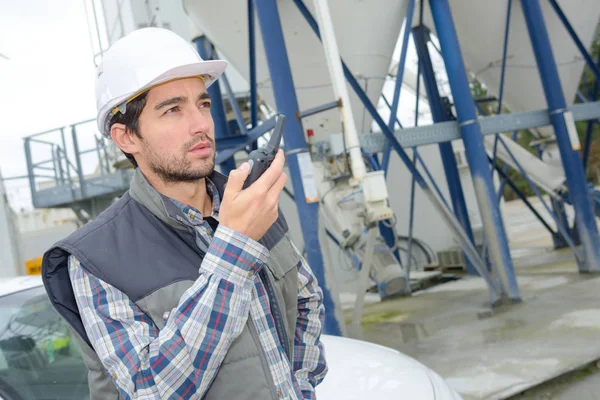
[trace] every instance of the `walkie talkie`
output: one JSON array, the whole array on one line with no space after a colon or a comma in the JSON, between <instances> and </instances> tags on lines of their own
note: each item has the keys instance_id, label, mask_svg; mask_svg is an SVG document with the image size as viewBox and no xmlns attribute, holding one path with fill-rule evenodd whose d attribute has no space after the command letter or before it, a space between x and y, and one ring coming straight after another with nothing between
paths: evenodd
<instances>
[{"instance_id":1,"label":"walkie talkie","mask_svg":"<svg viewBox=\"0 0 600 400\"><path fill-rule=\"evenodd\" d=\"M246 188L259 179L262 174L266 171L271 164L277 153L278 152L282 136L284 122L286 117L282 114L278 114L276 124L270 139L267 145L251 152L248 157L248 161L251 167L250 173L244 184L243 188Z\"/></svg>"}]
</instances>

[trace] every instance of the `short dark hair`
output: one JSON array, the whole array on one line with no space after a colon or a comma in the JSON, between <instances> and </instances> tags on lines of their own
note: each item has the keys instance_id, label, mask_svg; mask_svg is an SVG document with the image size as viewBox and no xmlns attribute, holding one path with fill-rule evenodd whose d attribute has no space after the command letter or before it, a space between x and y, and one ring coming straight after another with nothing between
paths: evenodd
<instances>
[{"instance_id":1,"label":"short dark hair","mask_svg":"<svg viewBox=\"0 0 600 400\"><path fill-rule=\"evenodd\" d=\"M118 112L107 119L106 130L109 134L113 125L117 123L125 125L126 132L135 134L138 138L142 138L139 129L139 118L146 104L148 92L145 92L129 102L126 106L126 112L124 113ZM127 159L133 164L134 168L139 167L133 155L123 152Z\"/></svg>"}]
</instances>

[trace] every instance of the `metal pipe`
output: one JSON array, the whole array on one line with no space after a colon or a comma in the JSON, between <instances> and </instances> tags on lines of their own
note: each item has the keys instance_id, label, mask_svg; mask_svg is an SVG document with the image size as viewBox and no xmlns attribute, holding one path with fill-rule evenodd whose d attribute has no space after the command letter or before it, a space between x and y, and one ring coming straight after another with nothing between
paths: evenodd
<instances>
[{"instance_id":1,"label":"metal pipe","mask_svg":"<svg viewBox=\"0 0 600 400\"><path fill-rule=\"evenodd\" d=\"M91 0L92 9L94 21L94 24L96 28L97 38L98 38L99 52L102 59L103 56L103 48L100 30L100 26L98 21L96 9L95 4L96 4L94 0Z\"/></svg>"},{"instance_id":2,"label":"metal pipe","mask_svg":"<svg viewBox=\"0 0 600 400\"><path fill-rule=\"evenodd\" d=\"M29 136L28 138L30 142L34 142L42 144L51 145L49 146L54 146L55 144L55 143L38 139L33 139L34 136L39 136L37 135L31 135L33 136Z\"/></svg>"},{"instance_id":3,"label":"metal pipe","mask_svg":"<svg viewBox=\"0 0 600 400\"><path fill-rule=\"evenodd\" d=\"M104 175L103 159L102 158L101 149L100 147L98 138L96 136L95 140L96 144L95 143L95 148L98 158L98 162L100 167L101 175Z\"/></svg>"},{"instance_id":4,"label":"metal pipe","mask_svg":"<svg viewBox=\"0 0 600 400\"><path fill-rule=\"evenodd\" d=\"M394 131L397 118L397 113L403 78L405 67L406 57L408 46L408 41L410 34L410 29L412 22L415 4L415 0L410 0L408 4L403 35L401 52L397 70L392 104L390 108L390 116L388 124L391 131ZM394 246L397 240L395 231L391 226L391 221L389 227L380 222L379 225L380 232L389 248ZM382 168L386 176L388 171L391 152L391 147L389 144L384 151L382 162ZM393 253L397 260L402 264L399 250L395 249ZM410 290L410 284L406 284L408 290ZM414 179L411 185L414 186ZM417 99L419 93L417 89ZM409 244L409 250L412 248ZM408 262L410 267L410 258ZM415 160L412 161L414 165Z\"/></svg>"},{"instance_id":5,"label":"metal pipe","mask_svg":"<svg viewBox=\"0 0 600 400\"><path fill-rule=\"evenodd\" d=\"M497 165L492 165L505 182L506 182L513 191L526 205L530 210L542 224L549 232L550 234L555 235L556 233L548 223L539 213L533 206L522 191L520 191L516 185L505 172L504 170ZM491 158L488 156L491 165L492 162Z\"/></svg>"},{"instance_id":6,"label":"metal pipe","mask_svg":"<svg viewBox=\"0 0 600 400\"><path fill-rule=\"evenodd\" d=\"M323 300L325 311L324 332L333 335L341 335L344 324L343 318L338 319L336 311L336 299L332 295L332 285L326 278L326 273L319 238L319 220L318 216L319 206L318 202L306 202L305 191L302 182L299 162L300 158L310 154L305 139L301 121L296 118L289 118L284 131L285 149L288 154L287 161L296 201L297 208L306 248L308 261L323 291ZM276 0L258 0L255 5L261 31L276 103L278 111L289 116L295 116L299 109L293 79Z\"/></svg>"},{"instance_id":7,"label":"metal pipe","mask_svg":"<svg viewBox=\"0 0 600 400\"><path fill-rule=\"evenodd\" d=\"M273 117L265 121L260 125L248 132L246 139L243 143L238 144L232 147L218 152L216 158L216 163L221 164L231 157L233 157L236 152L244 150L248 144L256 142L257 139L268 131L274 128L275 124L275 118L277 117Z\"/></svg>"},{"instance_id":8,"label":"metal pipe","mask_svg":"<svg viewBox=\"0 0 600 400\"><path fill-rule=\"evenodd\" d=\"M504 189L505 185L505 179L501 177L498 190L497 192L498 202L500 203ZM502 173L503 171L504 176L508 176L508 164L504 164L502 168ZM512 134L511 139L515 142L519 131L515 131ZM495 169L496 165L495 159L492 165ZM495 147L498 141L498 140L495 141Z\"/></svg>"},{"instance_id":9,"label":"metal pipe","mask_svg":"<svg viewBox=\"0 0 600 400\"><path fill-rule=\"evenodd\" d=\"M256 128L258 121L257 87L256 66L255 35L254 0L248 0L248 25L249 47L249 65L250 87L250 104L251 124L251 128Z\"/></svg>"},{"instance_id":10,"label":"metal pipe","mask_svg":"<svg viewBox=\"0 0 600 400\"><path fill-rule=\"evenodd\" d=\"M419 65L423 78L430 108L434 122L442 122L450 120L448 113L444 106L438 89L437 82L430 54L426 44L430 41L429 33L424 26L413 27L413 38L419 59ZM456 160L451 142L443 142L438 145L444 168L447 184L449 190L454 212L464 229L470 240L474 243L474 238ZM467 260L466 265L467 273L471 275L476 275L476 271L472 264Z\"/></svg>"},{"instance_id":11,"label":"metal pipe","mask_svg":"<svg viewBox=\"0 0 600 400\"><path fill-rule=\"evenodd\" d=\"M506 18L504 40L502 62L501 77L499 89L498 107L497 114L501 114L502 110L503 95L504 89L505 76L506 66L509 35L510 27L512 0L508 0L507 13Z\"/></svg>"},{"instance_id":12,"label":"metal pipe","mask_svg":"<svg viewBox=\"0 0 600 400\"><path fill-rule=\"evenodd\" d=\"M335 98L340 100L340 107L342 122L342 128L346 141L346 145L349 153L353 177L356 181L360 182L366 173L366 168L361 155L359 139L351 106L349 94L346 85L343 72L339 50L337 44L335 33L329 9L328 0L314 0L314 4L316 11L319 26L321 30L323 47L333 87Z\"/></svg>"},{"instance_id":13,"label":"metal pipe","mask_svg":"<svg viewBox=\"0 0 600 400\"><path fill-rule=\"evenodd\" d=\"M238 104L232 89L230 85L226 74L224 72L220 79L222 81L225 88L230 105L234 113L237 123L242 134L247 134L247 130L245 122Z\"/></svg>"},{"instance_id":14,"label":"metal pipe","mask_svg":"<svg viewBox=\"0 0 600 400\"><path fill-rule=\"evenodd\" d=\"M365 252L357 284L356 297L352 315L352 336L357 339L362 339L361 324L361 319L364 307L364 303L365 293L367 289L374 251L377 234L375 228L371 228L368 230L365 248Z\"/></svg>"},{"instance_id":15,"label":"metal pipe","mask_svg":"<svg viewBox=\"0 0 600 400\"><path fill-rule=\"evenodd\" d=\"M447 210L451 211L449 204L440 189L425 162L417 151L416 156L416 161L421 164L421 166L427 177L430 183L433 187L440 199L442 203L446 208ZM388 107L390 109L390 104L388 100L385 95L382 95L382 98ZM400 120L396 119L396 123L401 126ZM412 164L417 168L417 164L413 163Z\"/></svg>"},{"instance_id":16,"label":"metal pipe","mask_svg":"<svg viewBox=\"0 0 600 400\"><path fill-rule=\"evenodd\" d=\"M53 167L43 167L39 165L50 162L52 162L55 160L48 160L43 162L38 163L34 163L33 166L35 169L39 169L46 170L55 171L55 168Z\"/></svg>"},{"instance_id":17,"label":"metal pipe","mask_svg":"<svg viewBox=\"0 0 600 400\"><path fill-rule=\"evenodd\" d=\"M81 159L81 153L79 150L78 140L77 136L76 125L72 125L71 132L73 145L74 149L76 163L77 169L76 167L77 174L79 181L80 193L83 198L87 197L87 192L86 183L84 177Z\"/></svg>"},{"instance_id":18,"label":"metal pipe","mask_svg":"<svg viewBox=\"0 0 600 400\"><path fill-rule=\"evenodd\" d=\"M555 222L559 231L567 244L571 247L578 261L583 261L581 254L577 249L575 244L570 237L568 231L568 226L565 228L566 214L561 218L558 213L553 213L550 208L544 200L542 194L533 182L529 178L526 172L506 144L507 143L500 137L500 143L502 144L522 175L525 179L540 201Z\"/></svg>"},{"instance_id":19,"label":"metal pipe","mask_svg":"<svg viewBox=\"0 0 600 400\"><path fill-rule=\"evenodd\" d=\"M576 223L585 256L585 262L579 265L580 272L600 272L600 241L594 213L582 164L579 154L580 147L576 129L571 113L566 111L566 104L560 83L560 79L548 35L540 5L538 0L522 0L521 2L529 34L531 40L548 105L548 111L553 125L565 172L570 196L574 206Z\"/></svg>"},{"instance_id":20,"label":"metal pipe","mask_svg":"<svg viewBox=\"0 0 600 400\"><path fill-rule=\"evenodd\" d=\"M335 108L339 107L340 102L336 101L332 102L318 106L312 108L304 111L299 112L299 118L304 118L315 114Z\"/></svg>"},{"instance_id":21,"label":"metal pipe","mask_svg":"<svg viewBox=\"0 0 600 400\"><path fill-rule=\"evenodd\" d=\"M26 137L24 140L24 149L26 157L29 184L32 197L32 202L35 207L36 205L36 193L35 180L33 166L31 151L30 141L31 139Z\"/></svg>"},{"instance_id":22,"label":"metal pipe","mask_svg":"<svg viewBox=\"0 0 600 400\"><path fill-rule=\"evenodd\" d=\"M563 24L573 40L575 44L584 58L589 68L594 75L596 81L600 81L600 70L591 57L586 48L583 44L564 13L561 8L558 4L556 0L549 0L550 4Z\"/></svg>"},{"instance_id":23,"label":"metal pipe","mask_svg":"<svg viewBox=\"0 0 600 400\"><path fill-rule=\"evenodd\" d=\"M396 76L394 92L388 125L392 132L395 128L395 124L399 102L402 85L408 46L411 30L415 4L415 0L410 0L407 7L407 11L402 41L402 45Z\"/></svg>"},{"instance_id":24,"label":"metal pipe","mask_svg":"<svg viewBox=\"0 0 600 400\"><path fill-rule=\"evenodd\" d=\"M214 130L215 142L218 143L218 140L229 135L225 110L220 88L219 80L217 80L207 90L212 100L211 111L214 123ZM211 58L208 53L208 49L209 43L207 38L203 35L193 40L196 46L196 48L202 59L207 60ZM233 158L228 158L218 163L220 165L222 174L228 175L230 171L236 168L235 161Z\"/></svg>"},{"instance_id":25,"label":"metal pipe","mask_svg":"<svg viewBox=\"0 0 600 400\"><path fill-rule=\"evenodd\" d=\"M448 0L430 0L431 11L436 28L453 96L466 154L482 219L485 234L489 247L490 261L501 281L506 295L513 301L521 301L518 285L511 258L506 234L497 202L491 173L488 167L488 163L480 127L478 121L465 67Z\"/></svg>"}]
</instances>

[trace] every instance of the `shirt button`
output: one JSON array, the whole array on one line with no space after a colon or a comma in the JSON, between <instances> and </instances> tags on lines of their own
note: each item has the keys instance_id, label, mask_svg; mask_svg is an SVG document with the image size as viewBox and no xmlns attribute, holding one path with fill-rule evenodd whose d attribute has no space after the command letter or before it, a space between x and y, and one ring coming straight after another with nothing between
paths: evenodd
<instances>
[{"instance_id":1,"label":"shirt button","mask_svg":"<svg viewBox=\"0 0 600 400\"><path fill-rule=\"evenodd\" d=\"M168 318L170 314L170 312L165 312L162 316L162 317L165 322Z\"/></svg>"},{"instance_id":2,"label":"shirt button","mask_svg":"<svg viewBox=\"0 0 600 400\"><path fill-rule=\"evenodd\" d=\"M278 397L281 398L283 397L281 390L278 390L277 393Z\"/></svg>"}]
</instances>

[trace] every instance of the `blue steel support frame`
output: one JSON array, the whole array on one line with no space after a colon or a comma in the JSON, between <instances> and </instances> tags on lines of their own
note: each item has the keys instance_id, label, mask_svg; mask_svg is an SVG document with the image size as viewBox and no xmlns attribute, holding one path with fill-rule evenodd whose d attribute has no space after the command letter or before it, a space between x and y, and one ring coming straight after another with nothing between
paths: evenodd
<instances>
[{"instance_id":1,"label":"blue steel support frame","mask_svg":"<svg viewBox=\"0 0 600 400\"><path fill-rule=\"evenodd\" d=\"M465 67L448 0L430 0L430 7L435 25L453 96L468 163L472 177L482 219L485 235L488 245L490 260L503 285L506 295L513 301L521 301L515 272L510 254L507 238L499 208L485 149L482 135L468 81Z\"/></svg>"},{"instance_id":2,"label":"blue steel support frame","mask_svg":"<svg viewBox=\"0 0 600 400\"><path fill-rule=\"evenodd\" d=\"M600 272L600 240L593 209L581 159L578 149L574 149L569 136L569 130L565 118L566 104L562 90L559 76L540 5L538 0L522 0L521 3L540 74L548 106L549 115L554 129L566 176L569 193L575 212L575 224L579 234L579 238L583 246L584 262L579 264L579 272Z\"/></svg>"},{"instance_id":3,"label":"blue steel support frame","mask_svg":"<svg viewBox=\"0 0 600 400\"><path fill-rule=\"evenodd\" d=\"M392 132L379 114L376 107L372 103L352 73L343 60L342 61L343 68L346 79L375 121L390 144L414 178L419 186L429 197L433 192L417 168L412 162ZM486 268L482 264L480 273L488 285L490 304L495 305L502 301L501 297L503 290L491 276ZM321 40L320 32L316 21L302 0L293 0L296 5L317 37ZM466 235L457 220L455 224L455 222L444 213L446 219L456 230L462 245L467 245ZM449 208L445 201L443 204L434 203L435 206L441 206L440 211L444 212L443 207ZM478 256L472 255L476 259L481 258ZM472 247L472 243L467 244ZM442 199L444 197L437 195Z\"/></svg>"},{"instance_id":4,"label":"blue steel support frame","mask_svg":"<svg viewBox=\"0 0 600 400\"><path fill-rule=\"evenodd\" d=\"M251 124L251 128L256 128L258 121L257 86L256 70L255 33L254 0L248 0L247 4L248 8L248 26L249 48L249 61L250 93L250 104Z\"/></svg>"},{"instance_id":5,"label":"blue steel support frame","mask_svg":"<svg viewBox=\"0 0 600 400\"><path fill-rule=\"evenodd\" d=\"M216 142L229 136L228 131L225 109L218 80L212 85L207 90L210 95L212 100L211 104L211 112L214 122L215 142ZM201 36L193 40L197 50L201 58L205 60L211 59L212 45L205 36ZM219 164L224 175L228 175L230 171L236 168L235 161L233 158L228 158Z\"/></svg>"},{"instance_id":6,"label":"blue steel support frame","mask_svg":"<svg viewBox=\"0 0 600 400\"><path fill-rule=\"evenodd\" d=\"M579 50L593 74L594 74L596 81L600 81L600 69L594 62L592 58L583 44L564 13L561 8L558 4L556 0L549 0L549 2L555 11L557 15L563 24L573 40L576 46Z\"/></svg>"},{"instance_id":7,"label":"blue steel support frame","mask_svg":"<svg viewBox=\"0 0 600 400\"><path fill-rule=\"evenodd\" d=\"M388 124L391 131L394 131L396 122L397 114L405 67L407 53L416 0L410 0L407 7L406 20L403 34L401 51L395 83L394 94L390 111L390 116ZM386 174L389 166L389 160L391 153L391 146L388 145L384 151L382 162L382 168Z\"/></svg>"},{"instance_id":8,"label":"blue steel support frame","mask_svg":"<svg viewBox=\"0 0 600 400\"><path fill-rule=\"evenodd\" d=\"M412 33L420 64L420 68L424 83L432 116L434 122L444 122L449 120L447 111L445 108L438 89L437 82L430 54L427 45L430 39L429 32L425 26L421 25L413 28ZM457 165L451 142L443 142L439 144L439 149L443 163L447 182L454 212L467 234L470 240L474 243L474 239L463 190ZM471 263L465 256L467 273L473 275L478 275L476 270Z\"/></svg>"},{"instance_id":9,"label":"blue steel support frame","mask_svg":"<svg viewBox=\"0 0 600 400\"><path fill-rule=\"evenodd\" d=\"M394 131L395 127L398 107L404 72L409 39L416 0L410 0L408 4L400 56L396 78L393 98L390 110L390 118L388 124L391 131ZM387 245L391 248L396 244L395 230L392 225L393 221L389 221L389 226L380 221L379 226L379 230ZM387 176L391 151L391 145L388 145L384 151L382 162L382 169ZM396 248L394 255L400 264L403 264L399 252Z\"/></svg>"},{"instance_id":10,"label":"blue steel support frame","mask_svg":"<svg viewBox=\"0 0 600 400\"><path fill-rule=\"evenodd\" d=\"M288 122L284 131L285 149L288 155L287 162L292 181L295 198L306 249L308 261L318 280L323 291L325 312L324 333L341 336L342 332L343 321L338 321L335 310L335 304L327 282L318 234L318 203L306 203L297 154L308 152L308 147L304 136L301 119L296 118L299 107L282 29L281 22L276 0L257 0L255 4L271 77L273 90L278 111L288 116Z\"/></svg>"}]
</instances>

